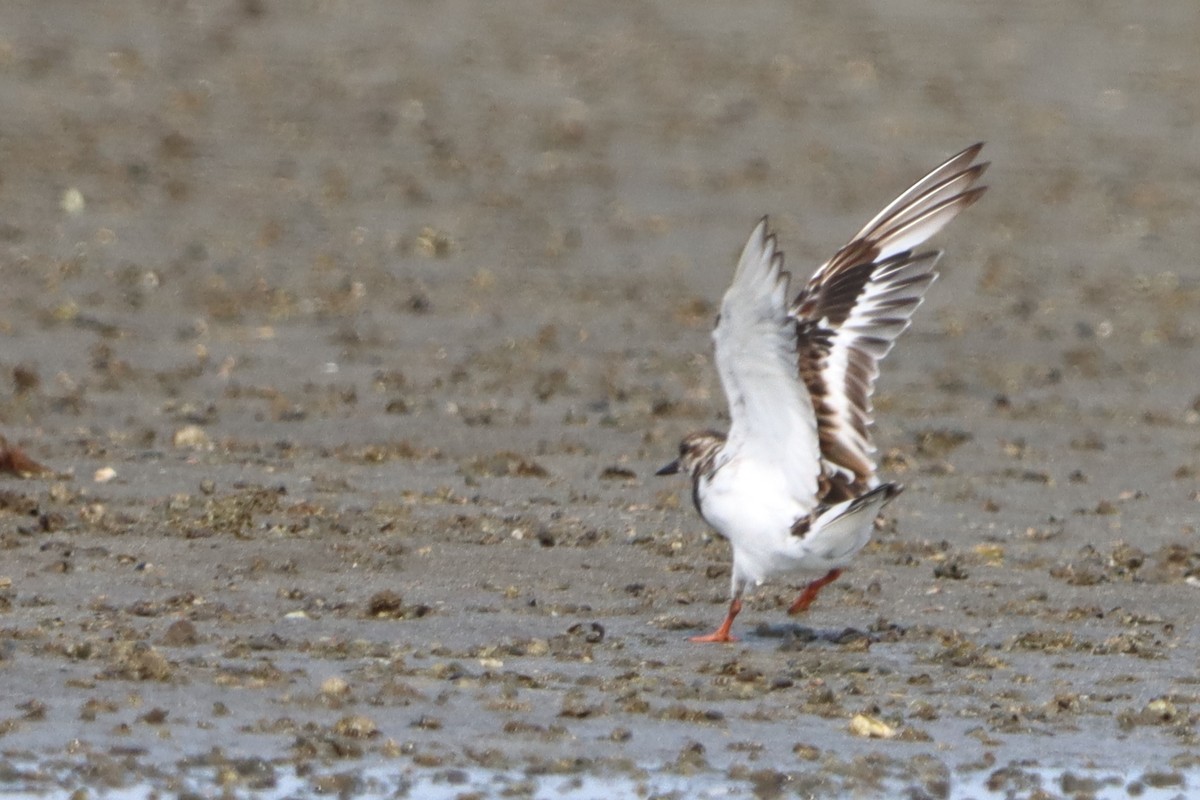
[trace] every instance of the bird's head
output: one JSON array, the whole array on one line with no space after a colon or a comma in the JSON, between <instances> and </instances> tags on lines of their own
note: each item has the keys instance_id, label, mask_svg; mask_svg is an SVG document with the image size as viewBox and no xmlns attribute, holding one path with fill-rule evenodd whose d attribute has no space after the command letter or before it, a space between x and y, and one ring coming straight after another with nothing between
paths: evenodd
<instances>
[{"instance_id":1,"label":"bird's head","mask_svg":"<svg viewBox=\"0 0 1200 800\"><path fill-rule=\"evenodd\" d=\"M682 439L679 446L679 457L657 471L656 475L669 475L681 472L686 473L695 478L700 472L711 467L716 454L725 442L725 436L714 431L693 432Z\"/></svg>"}]
</instances>

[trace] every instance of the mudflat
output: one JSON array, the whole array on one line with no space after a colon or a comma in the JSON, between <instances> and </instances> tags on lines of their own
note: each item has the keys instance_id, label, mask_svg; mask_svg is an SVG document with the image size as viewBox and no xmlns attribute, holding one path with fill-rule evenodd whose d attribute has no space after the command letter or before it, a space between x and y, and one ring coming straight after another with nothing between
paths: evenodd
<instances>
[{"instance_id":1,"label":"mudflat","mask_svg":"<svg viewBox=\"0 0 1200 800\"><path fill-rule=\"evenodd\" d=\"M871 5L515 2L175 3L5 3L0 13L0 426L7 443L0 497L0 792L143 791L276 795L812 797L1185 796L1197 789L1200 406L1200 19L1191 0L946 5L926 0ZM726 424L708 335L737 252L760 215L770 214L797 285L891 198L944 157L984 139L990 192L938 237L942 275L884 367L876 400L882 474L907 486L854 566L801 618L784 614L805 576L771 582L748 596L734 646L691 645L725 613L730 554L693 513L685 480L654 477L686 431Z\"/></svg>"}]
</instances>

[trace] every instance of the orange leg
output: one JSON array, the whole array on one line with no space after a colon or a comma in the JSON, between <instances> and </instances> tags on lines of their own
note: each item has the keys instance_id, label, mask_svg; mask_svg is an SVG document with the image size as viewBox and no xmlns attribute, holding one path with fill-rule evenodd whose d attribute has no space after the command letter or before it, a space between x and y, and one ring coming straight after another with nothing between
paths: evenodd
<instances>
[{"instance_id":1,"label":"orange leg","mask_svg":"<svg viewBox=\"0 0 1200 800\"><path fill-rule=\"evenodd\" d=\"M789 608L787 614L795 615L808 609L811 604L816 598L822 588L834 581L842 574L841 570L836 568L831 570L823 577L813 581L808 584L797 599Z\"/></svg>"},{"instance_id":2,"label":"orange leg","mask_svg":"<svg viewBox=\"0 0 1200 800\"><path fill-rule=\"evenodd\" d=\"M731 602L725 619L716 631L708 635L691 637L689 641L700 643L727 643L739 641L729 633L734 620L742 608L742 601L740 597L735 597Z\"/></svg>"}]
</instances>

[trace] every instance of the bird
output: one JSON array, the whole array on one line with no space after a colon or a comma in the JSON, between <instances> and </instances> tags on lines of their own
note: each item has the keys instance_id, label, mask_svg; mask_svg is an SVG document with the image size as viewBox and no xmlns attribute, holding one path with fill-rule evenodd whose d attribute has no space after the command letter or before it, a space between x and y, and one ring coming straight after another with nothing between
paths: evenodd
<instances>
[{"instance_id":1,"label":"bird","mask_svg":"<svg viewBox=\"0 0 1200 800\"><path fill-rule=\"evenodd\" d=\"M796 571L824 573L808 583L787 612L792 616L808 609L823 587L834 581L870 539L880 510L903 490L898 483L880 481L874 459L872 396L880 362L889 352L935 279L940 250L921 250L921 245L982 196L987 187L976 185L990 163L976 163L984 145L981 141L950 157L894 199L815 272L789 303L790 274L766 216L755 226L738 259L732 283L724 295L712 335L716 365L729 409L729 432L707 430L691 433L681 440L677 458L658 470L657 475L685 474L691 477L693 502L702 519L732 546L730 601L725 619L716 630L691 641L724 643L738 641L730 632L748 585L760 586L773 575Z\"/></svg>"}]
</instances>

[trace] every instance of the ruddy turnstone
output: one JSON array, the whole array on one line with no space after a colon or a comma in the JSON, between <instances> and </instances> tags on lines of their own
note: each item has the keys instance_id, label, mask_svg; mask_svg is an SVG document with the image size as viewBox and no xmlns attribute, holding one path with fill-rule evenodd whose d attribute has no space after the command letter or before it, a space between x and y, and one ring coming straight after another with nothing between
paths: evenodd
<instances>
[{"instance_id":1,"label":"ruddy turnstone","mask_svg":"<svg viewBox=\"0 0 1200 800\"><path fill-rule=\"evenodd\" d=\"M871 398L880 360L888 353L936 277L934 268L941 251L913 251L983 195L986 187L974 185L989 164L973 163L984 146L979 142L945 161L890 203L815 273L791 303L786 302L790 278L765 217L755 227L739 258L732 284L725 294L713 335L716 363L732 418L728 435L713 431L694 432L681 441L678 458L656 474L689 473L693 482L693 501L703 519L732 545L731 603L724 621L713 633L691 639L698 642L727 642L747 584L760 585L771 575L794 570L819 571L825 575L809 583L787 612L792 615L805 610L869 540L877 513L902 490L898 484L880 482L873 459Z\"/></svg>"}]
</instances>

